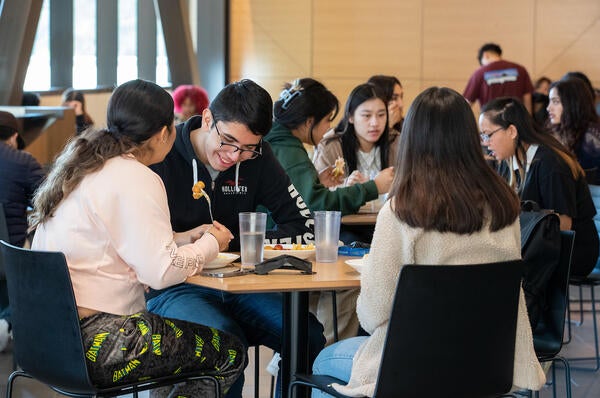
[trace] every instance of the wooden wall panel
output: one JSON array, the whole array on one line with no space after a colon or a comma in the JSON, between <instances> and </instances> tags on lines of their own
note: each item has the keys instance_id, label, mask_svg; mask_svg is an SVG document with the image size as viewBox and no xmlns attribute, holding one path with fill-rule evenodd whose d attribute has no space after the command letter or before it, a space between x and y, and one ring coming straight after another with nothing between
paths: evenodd
<instances>
[{"instance_id":1,"label":"wooden wall panel","mask_svg":"<svg viewBox=\"0 0 600 398\"><path fill-rule=\"evenodd\" d=\"M538 0L537 5L535 32L537 50L535 56L535 69L533 73L537 76L546 75L552 79L559 79L567 70L579 70L585 73L594 82L596 86L600 86L600 47L598 43L600 36L600 0L582 0L566 2L557 0Z\"/></svg>"},{"instance_id":2,"label":"wooden wall panel","mask_svg":"<svg viewBox=\"0 0 600 398\"><path fill-rule=\"evenodd\" d=\"M377 1L346 0L314 1L314 27L313 58L314 74L326 79L335 78L359 79L364 80L373 74L390 74L401 75L407 78L418 78L421 65L420 49L421 45L421 0L387 1L385 8L379 7Z\"/></svg>"},{"instance_id":3,"label":"wooden wall panel","mask_svg":"<svg viewBox=\"0 0 600 398\"><path fill-rule=\"evenodd\" d=\"M478 50L483 43L495 42L501 45L506 59L522 64L527 68L531 68L533 57L533 39L531 22L533 18L533 0L506 0L500 3L478 2L467 0L460 1L428 0L424 9L423 46L423 78L437 80L464 80L463 88L472 72L479 67L476 57Z\"/></svg>"},{"instance_id":4,"label":"wooden wall panel","mask_svg":"<svg viewBox=\"0 0 600 398\"><path fill-rule=\"evenodd\" d=\"M320 80L337 95L343 105L352 87L376 73L393 74L402 81L405 89L406 108L417 94L429 85L445 85L462 92L469 77L478 66L476 55L478 49L484 42L495 41L501 45L506 59L523 64L534 80L543 74L555 79L569 70L581 70L587 74L596 86L600 86L600 47L597 43L600 32L600 2L596 0L508 0L493 3L471 0L371 0L367 2L356 0L298 0L291 2L276 0L231 0L232 10L231 76L233 81L245 77L256 79L276 98L283 82L302 76L311 76Z\"/></svg>"},{"instance_id":5,"label":"wooden wall panel","mask_svg":"<svg viewBox=\"0 0 600 398\"><path fill-rule=\"evenodd\" d=\"M310 1L301 1L289 2L266 0L231 0L231 31L230 56L231 60L230 73L232 82L245 77L253 79L267 87L271 87L271 91L281 87L283 82L298 76L307 76L311 74L311 54L312 21Z\"/></svg>"}]
</instances>

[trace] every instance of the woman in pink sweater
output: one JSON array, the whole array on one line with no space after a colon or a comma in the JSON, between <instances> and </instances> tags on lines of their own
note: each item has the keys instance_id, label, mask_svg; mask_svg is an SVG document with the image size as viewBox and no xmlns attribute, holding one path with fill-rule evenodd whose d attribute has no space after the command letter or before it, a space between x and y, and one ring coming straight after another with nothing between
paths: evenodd
<instances>
[{"instance_id":1,"label":"woman in pink sweater","mask_svg":"<svg viewBox=\"0 0 600 398\"><path fill-rule=\"evenodd\" d=\"M161 289L181 282L200 271L205 263L214 259L233 237L228 229L219 224L199 227L176 236L172 231L166 193L161 179L146 166L162 161L171 148L175 138L173 100L165 90L151 82L136 80L120 85L112 95L108 105L106 129L88 130L72 140L57 159L48 177L35 195L32 225L36 232L32 245L33 249L64 252L68 264L78 308L88 367L92 381L101 388L126 383L148 377L164 376L178 372L196 372L220 377L221 388L224 393L243 371L245 352L239 340L233 336L212 328L183 321L166 319L146 311L144 292L147 287ZM212 396L215 388L196 382L153 390L150 396Z\"/></svg>"}]
</instances>

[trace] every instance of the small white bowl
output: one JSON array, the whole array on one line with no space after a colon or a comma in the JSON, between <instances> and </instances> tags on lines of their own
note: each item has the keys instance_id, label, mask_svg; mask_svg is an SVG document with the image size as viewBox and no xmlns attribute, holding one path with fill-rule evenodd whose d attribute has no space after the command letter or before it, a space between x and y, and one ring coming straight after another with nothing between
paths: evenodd
<instances>
[{"instance_id":1,"label":"small white bowl","mask_svg":"<svg viewBox=\"0 0 600 398\"><path fill-rule=\"evenodd\" d=\"M238 254L230 253L219 253L215 259L208 263L204 265L203 269L211 269L220 268L225 266L235 261L240 257Z\"/></svg>"},{"instance_id":2,"label":"small white bowl","mask_svg":"<svg viewBox=\"0 0 600 398\"><path fill-rule=\"evenodd\" d=\"M364 266L364 259L360 258L361 259L350 259L345 261L345 263L349 265L357 271L357 272L361 273L362 270Z\"/></svg>"},{"instance_id":3,"label":"small white bowl","mask_svg":"<svg viewBox=\"0 0 600 398\"><path fill-rule=\"evenodd\" d=\"M315 254L315 248L310 249L296 250L291 249L295 246L291 244L281 244L284 250L264 249L263 258L268 259L285 254L294 256L303 259L307 259ZM274 247L275 244L264 245ZM303 248L308 245L302 245Z\"/></svg>"}]
</instances>

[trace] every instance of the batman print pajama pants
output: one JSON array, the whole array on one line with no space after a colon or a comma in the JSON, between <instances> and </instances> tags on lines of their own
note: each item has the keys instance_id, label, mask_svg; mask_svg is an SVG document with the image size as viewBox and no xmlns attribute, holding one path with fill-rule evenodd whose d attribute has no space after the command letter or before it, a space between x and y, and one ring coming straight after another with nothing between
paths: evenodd
<instances>
[{"instance_id":1,"label":"batman print pajama pants","mask_svg":"<svg viewBox=\"0 0 600 398\"><path fill-rule=\"evenodd\" d=\"M243 371L245 360L245 351L240 341L234 336L210 327L183 321L167 319L146 311L124 316L102 313L81 319L80 323L81 327L87 366L92 382L99 387L108 387L140 381L146 379L182 373L196 372L200 375L210 375L218 378L222 396L237 379ZM159 388L151 391L151 397L173 396L178 397L214 397L214 384L206 381L198 380L173 387Z\"/></svg>"}]
</instances>

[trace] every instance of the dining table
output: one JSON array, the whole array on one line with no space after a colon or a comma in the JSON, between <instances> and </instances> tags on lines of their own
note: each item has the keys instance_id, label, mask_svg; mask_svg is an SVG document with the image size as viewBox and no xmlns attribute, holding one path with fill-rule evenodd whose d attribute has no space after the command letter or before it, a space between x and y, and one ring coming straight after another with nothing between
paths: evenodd
<instances>
[{"instance_id":1,"label":"dining table","mask_svg":"<svg viewBox=\"0 0 600 398\"><path fill-rule=\"evenodd\" d=\"M199 275L189 277L186 282L231 293L255 293L278 292L283 293L283 325L281 349L281 377L282 397L287 398L289 386L296 373L310 373L310 366L308 352L308 327L309 299L308 295L310 291L327 291L339 289L360 288L360 274L345 262L349 259L357 258L339 255L336 263L321 263L309 258L312 264L312 274L301 274L298 270L276 269L265 275L260 275L253 273L232 277L223 278Z\"/></svg>"},{"instance_id":2,"label":"dining table","mask_svg":"<svg viewBox=\"0 0 600 398\"><path fill-rule=\"evenodd\" d=\"M376 223L378 213L356 213L354 214L350 214L344 215L341 219L341 224L349 226L374 226Z\"/></svg>"}]
</instances>

